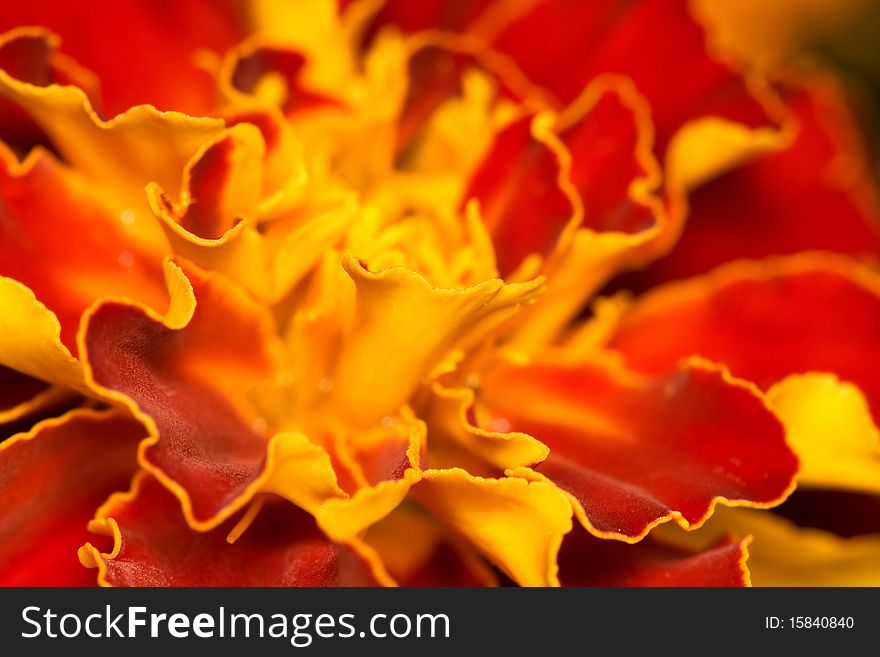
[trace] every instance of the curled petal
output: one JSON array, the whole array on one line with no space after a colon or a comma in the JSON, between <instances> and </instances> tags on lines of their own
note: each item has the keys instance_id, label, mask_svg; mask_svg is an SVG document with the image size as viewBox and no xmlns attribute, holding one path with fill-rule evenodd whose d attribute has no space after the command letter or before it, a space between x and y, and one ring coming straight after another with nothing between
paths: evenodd
<instances>
[{"instance_id":1,"label":"curled petal","mask_svg":"<svg viewBox=\"0 0 880 657\"><path fill-rule=\"evenodd\" d=\"M842 92L827 75L811 74L807 79L787 85L785 99L796 122L794 138L790 145L756 159L708 183L691 194L687 223L679 241L671 252L645 270L623 277L619 286L638 291L648 289L660 282L702 274L719 265L738 258L759 258L816 249L828 250L865 258L880 254L880 217L870 172L854 119L847 110Z\"/></svg>"},{"instance_id":2,"label":"curled petal","mask_svg":"<svg viewBox=\"0 0 880 657\"><path fill-rule=\"evenodd\" d=\"M468 288L448 289L436 288L418 274L403 267L392 267L379 272L371 272L354 258L346 257L342 264L355 283L357 309L350 335L337 361L333 393L348 418L365 426L393 414L430 373L437 362L461 340L486 333L490 327L508 318L522 306L533 300L542 283L540 279L526 283L505 285L501 280L491 280Z\"/></svg>"},{"instance_id":3,"label":"curled petal","mask_svg":"<svg viewBox=\"0 0 880 657\"><path fill-rule=\"evenodd\" d=\"M753 96L740 76L713 58L706 50L703 31L688 13L687 3L658 0L618 3L607 0L585 3L574 0L545 0L533 3L507 24L491 41L494 48L513 57L525 74L554 94L561 103L568 103L579 94L588 81L603 73L615 73L630 77L650 103L657 130L657 151L663 153L670 138L686 121L705 116L717 116L752 127L761 127L769 122L765 107ZM535 48L536 29L546 47Z\"/></svg>"},{"instance_id":4,"label":"curled petal","mask_svg":"<svg viewBox=\"0 0 880 657\"><path fill-rule=\"evenodd\" d=\"M198 270L194 266L169 263L166 269L171 299L168 313L162 318L145 307L122 301L104 301L88 311L80 338L80 349L89 382L96 392L128 406L150 431L150 438L141 445L140 458L142 465L169 486L181 500L188 521L198 529L215 527L250 498L266 475L267 441L265 421L259 416L252 397L258 383L272 374L278 359L274 323L265 310L225 278Z\"/></svg>"},{"instance_id":5,"label":"curled petal","mask_svg":"<svg viewBox=\"0 0 880 657\"><path fill-rule=\"evenodd\" d=\"M551 455L537 467L535 478L551 480L569 494L582 525L597 536L636 543L652 528L671 519L686 528L698 526L711 515L716 503L765 507L778 504L793 490L798 461L786 444L783 428L754 388L705 363L694 360L667 377L645 380L608 367L586 364L570 366L538 363L521 366L499 366L482 379L479 395L478 417L484 426L526 432L549 446Z\"/></svg>"},{"instance_id":6,"label":"curled petal","mask_svg":"<svg viewBox=\"0 0 880 657\"><path fill-rule=\"evenodd\" d=\"M446 525L457 532L519 584L525 586L558 586L556 557L564 535L571 530L571 506L557 488L545 482L530 482L518 477L494 479L473 476L463 470L455 468L446 470L426 470L423 479L414 489L415 498Z\"/></svg>"},{"instance_id":7,"label":"curled petal","mask_svg":"<svg viewBox=\"0 0 880 657\"><path fill-rule=\"evenodd\" d=\"M43 421L28 432L19 434L0 443L0 497L5 501L0 510L0 586L85 586L94 584L94 576L80 566L75 553L87 536L86 527L95 510L109 494L126 486L137 466L136 457L137 445L145 433L142 426L123 412L114 411L73 410L62 417Z\"/></svg>"},{"instance_id":8,"label":"curled petal","mask_svg":"<svg viewBox=\"0 0 880 657\"><path fill-rule=\"evenodd\" d=\"M230 545L226 539L233 521L205 533L191 532L175 497L149 474L136 477L131 492L110 496L90 525L91 531L114 538L110 552L102 553L88 542L79 551L82 564L99 569L98 582L106 586L372 586L392 583L371 549L356 540L346 545L333 544L317 529L312 516L284 501L268 501L245 533Z\"/></svg>"},{"instance_id":9,"label":"curled petal","mask_svg":"<svg viewBox=\"0 0 880 657\"><path fill-rule=\"evenodd\" d=\"M874 270L847 258L830 254L806 254L790 257L732 263L703 277L665 285L639 299L621 319L607 346L621 353L628 366L641 372L658 373L669 371L680 358L695 354L726 365L735 376L750 380L765 390L790 374L813 371L834 373L842 380L857 384L866 396L874 418L880 417L880 386L876 385L875 343L880 321L880 278Z\"/></svg>"},{"instance_id":10,"label":"curled petal","mask_svg":"<svg viewBox=\"0 0 880 657\"><path fill-rule=\"evenodd\" d=\"M98 13L88 0L49 0L44 2L7 4L0 11L0 31L19 25L43 25L58 33L63 40L64 50L100 77L103 110L111 116L138 104L150 104L163 109L203 116L213 108L216 94L210 75L199 66L202 51L224 52L242 38L244 26L239 19L235 2L226 0L160 4L139 0L103 5Z\"/></svg>"},{"instance_id":11,"label":"curled petal","mask_svg":"<svg viewBox=\"0 0 880 657\"><path fill-rule=\"evenodd\" d=\"M626 545L618 542L598 539L583 531L576 530L564 541L559 559L561 584L565 586L705 587L742 587L750 585L750 577L747 565L749 540L735 540L725 539L701 552L670 546L649 538L636 545Z\"/></svg>"},{"instance_id":12,"label":"curled petal","mask_svg":"<svg viewBox=\"0 0 880 657\"><path fill-rule=\"evenodd\" d=\"M155 181L175 197L180 191L180 174L186 163L205 141L217 135L224 127L220 119L195 118L174 112L160 112L150 105L137 106L106 121L96 113L84 91L76 87L55 85L36 86L16 78L0 68L0 95L18 104L45 133L65 160L85 175L106 184L107 196L125 207L138 209L144 208L143 187L149 181Z\"/></svg>"}]
</instances>

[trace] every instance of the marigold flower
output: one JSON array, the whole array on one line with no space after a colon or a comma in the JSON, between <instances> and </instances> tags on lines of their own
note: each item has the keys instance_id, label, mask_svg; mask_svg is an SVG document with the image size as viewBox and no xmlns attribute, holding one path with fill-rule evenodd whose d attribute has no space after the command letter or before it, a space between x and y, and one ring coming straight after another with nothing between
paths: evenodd
<instances>
[{"instance_id":1,"label":"marigold flower","mask_svg":"<svg viewBox=\"0 0 880 657\"><path fill-rule=\"evenodd\" d=\"M875 508L879 493L875 341L880 322L877 215L862 147L839 82L823 69L750 68L721 52L685 1L579 2L548 0L455 3L354 0L156 3L126 0L95 16L75 2L42 1L0 8L0 145L0 583L7 585L450 586L869 584L880 582L880 525L827 526L822 509Z\"/></svg>"}]
</instances>

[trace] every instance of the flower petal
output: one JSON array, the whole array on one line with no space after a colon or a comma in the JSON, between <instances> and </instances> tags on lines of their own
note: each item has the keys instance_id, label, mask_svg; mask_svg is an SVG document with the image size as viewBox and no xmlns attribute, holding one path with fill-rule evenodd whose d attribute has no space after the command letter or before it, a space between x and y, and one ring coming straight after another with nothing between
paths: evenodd
<instances>
[{"instance_id":1,"label":"flower petal","mask_svg":"<svg viewBox=\"0 0 880 657\"><path fill-rule=\"evenodd\" d=\"M765 507L777 504L793 490L798 461L786 444L783 428L752 387L705 363L694 361L666 377L648 380L606 366L541 364L500 366L484 376L479 389L477 415L481 425L526 432L549 446L551 455L537 467L537 478L550 480L569 493L581 524L596 536L636 543L658 524L672 520L686 528L700 525L711 515L716 503Z\"/></svg>"},{"instance_id":2,"label":"flower petal","mask_svg":"<svg viewBox=\"0 0 880 657\"><path fill-rule=\"evenodd\" d=\"M65 51L96 73L101 79L103 109L111 116L138 104L150 104L160 108L201 115L211 111L215 100L214 86L210 76L196 64L199 50L224 51L242 38L242 26L233 2L211 0L163 5L138 0L104 5L97 10L88 0L48 0L37 3L6 3L0 11L0 31L20 25L44 25L62 36Z\"/></svg>"},{"instance_id":3,"label":"flower petal","mask_svg":"<svg viewBox=\"0 0 880 657\"><path fill-rule=\"evenodd\" d=\"M17 103L49 137L53 146L73 168L105 185L106 197L120 203L122 208L147 209L142 189L148 181L155 181L175 197L180 191L180 172L202 143L218 134L224 127L221 119L195 118L175 112L163 113L148 105L136 106L106 122L94 110L84 91L76 87L55 85L36 86L16 78L0 68L0 95Z\"/></svg>"},{"instance_id":4,"label":"flower petal","mask_svg":"<svg viewBox=\"0 0 880 657\"><path fill-rule=\"evenodd\" d=\"M264 504L257 517L244 534L230 545L226 539L233 522L204 533L191 531L175 497L155 479L147 475L137 477L130 492L112 496L103 506L90 526L93 532L113 537L114 545L109 553L101 553L89 542L80 549L80 558L84 564L99 569L99 584L113 586L372 586L390 583L371 549L359 542L343 545L333 544L320 533L310 515L287 502L271 501Z\"/></svg>"},{"instance_id":5,"label":"flower petal","mask_svg":"<svg viewBox=\"0 0 880 657\"><path fill-rule=\"evenodd\" d=\"M448 533L439 522L414 504L409 503L400 506L387 517L372 527L363 539L377 551L388 570L400 586L414 587L487 586L497 585L497 577L472 549Z\"/></svg>"},{"instance_id":6,"label":"flower petal","mask_svg":"<svg viewBox=\"0 0 880 657\"><path fill-rule=\"evenodd\" d=\"M844 539L820 530L799 528L774 514L746 509L719 509L719 513L705 528L685 536L678 532L671 533L663 539L683 545L699 545L716 540L712 537L732 532L741 535L752 535L753 540L749 547L750 556L748 564L753 586L788 587L855 587L880 585L880 539L876 535L849 539Z\"/></svg>"},{"instance_id":7,"label":"flower petal","mask_svg":"<svg viewBox=\"0 0 880 657\"><path fill-rule=\"evenodd\" d=\"M793 143L780 150L763 156L708 183L691 194L687 223L675 249L645 270L623 277L617 286L636 291L645 290L661 282L705 273L714 267L738 258L759 258L816 249L840 252L859 257L869 257L880 253L880 216L866 159L854 119L848 111L839 88L827 77L813 74L801 82L787 86L786 101L798 124Z\"/></svg>"},{"instance_id":8,"label":"flower petal","mask_svg":"<svg viewBox=\"0 0 880 657\"><path fill-rule=\"evenodd\" d=\"M0 586L82 586L94 584L94 576L80 566L76 558L76 550L87 536L86 527L95 510L110 493L125 487L137 467L136 454L138 441L145 435L143 427L127 415L117 411L74 410L61 417L43 421L26 433L18 434L0 444L0 496L4 501L0 513Z\"/></svg>"},{"instance_id":9,"label":"flower petal","mask_svg":"<svg viewBox=\"0 0 880 657\"><path fill-rule=\"evenodd\" d=\"M746 566L749 541L723 540L717 545L700 552L669 546L649 538L636 545L628 545L615 541L598 539L577 528L564 542L559 557L560 579L563 586L705 587L742 587L750 585L749 572Z\"/></svg>"},{"instance_id":10,"label":"flower petal","mask_svg":"<svg viewBox=\"0 0 880 657\"><path fill-rule=\"evenodd\" d=\"M764 107L747 90L744 80L706 53L703 30L689 15L687 3L658 0L618 3L610 0L586 3L575 0L544 0L535 3L515 17L492 40L492 46L501 52L512 56L526 75L549 90L564 105L579 94L588 81L603 73L616 73L632 78L638 89L649 101L657 130L657 153L663 153L673 134L687 121L705 116L717 116L752 127L766 125L768 118ZM540 39L544 47L534 48L536 38Z\"/></svg>"},{"instance_id":11,"label":"flower petal","mask_svg":"<svg viewBox=\"0 0 880 657\"><path fill-rule=\"evenodd\" d=\"M798 480L801 485L880 494L880 432L872 419L865 397L857 387L850 383L842 382L832 375L814 374L792 375L772 387L767 394L769 404L785 425L789 443L798 455L801 466Z\"/></svg>"},{"instance_id":12,"label":"flower petal","mask_svg":"<svg viewBox=\"0 0 880 657\"><path fill-rule=\"evenodd\" d=\"M517 477L491 479L472 476L463 470L457 468L445 470L426 470L422 481L414 489L415 498L446 525L470 542L519 584L525 586L558 586L556 556L564 535L571 530L571 507L557 488L544 482L530 482Z\"/></svg>"},{"instance_id":13,"label":"flower petal","mask_svg":"<svg viewBox=\"0 0 880 657\"><path fill-rule=\"evenodd\" d=\"M189 265L167 267L171 299L169 312L163 319L143 306L121 301L106 301L88 311L79 342L87 377L96 392L126 405L150 430L150 437L141 447L140 462L180 497L187 519L196 528L207 529L217 525L248 501L266 475L267 442L265 421L260 418L252 397L258 384L273 372L277 358L274 322L265 310L221 275L207 273Z\"/></svg>"},{"instance_id":14,"label":"flower petal","mask_svg":"<svg viewBox=\"0 0 880 657\"><path fill-rule=\"evenodd\" d=\"M60 338L66 349L73 350L82 312L99 297L105 295L124 296L158 309L164 308L166 302L161 267L161 254L148 239L145 244L133 223L135 219L132 211L120 213L116 205L97 194L91 181L73 171L42 150L34 151L21 165L7 152L0 150L0 197L3 203L5 220L0 225L0 273L28 286L39 300L56 316L61 328ZM76 237L77 248L70 248L71 235Z\"/></svg>"},{"instance_id":15,"label":"flower petal","mask_svg":"<svg viewBox=\"0 0 880 657\"><path fill-rule=\"evenodd\" d=\"M346 257L342 264L357 287L356 318L337 362L333 393L345 416L353 422L366 426L396 413L401 404L412 394L438 361L463 338L487 331L487 324L505 319L534 298L541 284L540 279L526 283L505 285L501 280L490 280L468 288L446 289L436 288L418 274L403 267L393 267L373 273L353 258Z\"/></svg>"},{"instance_id":16,"label":"flower petal","mask_svg":"<svg viewBox=\"0 0 880 657\"><path fill-rule=\"evenodd\" d=\"M879 365L874 361L876 338L880 324L880 278L875 271L845 257L828 254L804 254L798 256L732 263L703 277L666 285L640 298L622 318L607 346L621 353L629 368L655 374L669 371L683 357L695 354L726 365L735 376L750 380L765 390L790 374L810 371L835 373L842 380L857 384L866 396L874 418L880 417L880 388L875 381Z\"/></svg>"}]
</instances>

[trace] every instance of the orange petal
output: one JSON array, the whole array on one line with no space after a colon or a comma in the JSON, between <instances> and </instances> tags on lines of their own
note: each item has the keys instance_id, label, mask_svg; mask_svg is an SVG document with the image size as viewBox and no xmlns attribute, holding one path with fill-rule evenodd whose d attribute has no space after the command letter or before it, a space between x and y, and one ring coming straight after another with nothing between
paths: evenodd
<instances>
[{"instance_id":1,"label":"orange petal","mask_svg":"<svg viewBox=\"0 0 880 657\"><path fill-rule=\"evenodd\" d=\"M234 521L205 533L192 531L181 513L176 498L151 476L138 476L130 493L113 495L103 506L90 526L93 532L114 537L114 547L109 553L102 553L88 543L79 550L83 564L99 568L99 584L113 586L370 586L391 583L371 549L359 542L343 545L331 543L317 528L312 517L295 506L280 500L268 500L245 533L231 545L225 540Z\"/></svg>"},{"instance_id":2,"label":"orange petal","mask_svg":"<svg viewBox=\"0 0 880 657\"><path fill-rule=\"evenodd\" d=\"M700 553L683 548L668 546L649 538L636 545L626 545L618 542L598 539L581 530L576 530L565 539L559 557L560 579L563 586L693 587L742 587L751 585L747 565L749 540L724 540Z\"/></svg>"},{"instance_id":3,"label":"orange petal","mask_svg":"<svg viewBox=\"0 0 880 657\"><path fill-rule=\"evenodd\" d=\"M81 313L101 295L124 296L158 309L166 306L160 256L150 244L142 244L136 231L131 230L135 215L131 210L120 213L117 205L97 194L91 182L41 150L33 152L21 165L8 153L0 151L0 195L4 208L4 220L0 226L0 274L14 279L28 286L45 306L54 313L61 325L61 341L69 349L73 350ZM76 240L77 248L71 248L71 238Z\"/></svg>"},{"instance_id":4,"label":"orange petal","mask_svg":"<svg viewBox=\"0 0 880 657\"><path fill-rule=\"evenodd\" d=\"M750 380L765 390L792 373L815 371L836 373L841 380L857 384L865 394L874 418L880 418L880 389L875 380L880 365L874 361L880 316L880 278L875 271L847 258L828 254L806 254L755 262L747 261L732 263L704 277L668 284L639 299L622 319L607 346L621 353L630 368L655 374L669 371L681 358L695 354L726 365L734 375Z\"/></svg>"},{"instance_id":5,"label":"orange petal","mask_svg":"<svg viewBox=\"0 0 880 657\"><path fill-rule=\"evenodd\" d=\"M77 562L76 551L87 536L86 527L96 509L111 492L125 488L137 466L136 458L137 442L144 437L144 428L128 415L117 411L99 412L88 410L74 410L61 417L41 422L28 432L19 434L0 443L0 496L4 501L0 511L0 586L85 586L94 584L95 578Z\"/></svg>"},{"instance_id":6,"label":"orange petal","mask_svg":"<svg viewBox=\"0 0 880 657\"><path fill-rule=\"evenodd\" d=\"M247 501L259 485L267 460L266 422L257 414L254 395L257 384L272 373L277 359L274 322L266 311L226 278L184 264L182 270L172 263L168 268L171 309L164 319L143 306L121 301L105 301L88 311L79 342L87 378L98 393L123 403L150 429L150 438L141 445L140 462L180 497L187 518L194 526L202 529L216 526Z\"/></svg>"},{"instance_id":7,"label":"orange petal","mask_svg":"<svg viewBox=\"0 0 880 657\"><path fill-rule=\"evenodd\" d=\"M63 40L64 50L97 74L101 81L103 108L109 117L134 105L149 104L165 110L174 110L202 116L211 111L215 103L215 87L209 74L198 66L199 51L204 49L222 53L242 38L244 28L234 2L209 0L165 5L140 0L107 4L97 8L87 0L49 0L33 3L5 3L0 12L0 31L20 25L43 25L58 33Z\"/></svg>"},{"instance_id":8,"label":"orange petal","mask_svg":"<svg viewBox=\"0 0 880 657\"><path fill-rule=\"evenodd\" d=\"M51 385L6 367L0 366L0 424L4 424L22 420L40 412L45 412L49 409L73 398L72 392L61 387Z\"/></svg>"},{"instance_id":9,"label":"orange petal","mask_svg":"<svg viewBox=\"0 0 880 657\"><path fill-rule=\"evenodd\" d=\"M499 366L484 377L479 390L477 414L482 426L528 433L549 446L551 455L536 468L538 479L548 479L569 493L580 522L596 536L638 542L654 526L672 519L685 528L701 525L712 513L716 503L765 507L776 505L792 491L798 461L786 444L783 428L756 390L715 367L695 360L667 377L646 380L619 370L589 364L567 365L541 363L519 366ZM523 469L516 473L529 476Z\"/></svg>"}]
</instances>

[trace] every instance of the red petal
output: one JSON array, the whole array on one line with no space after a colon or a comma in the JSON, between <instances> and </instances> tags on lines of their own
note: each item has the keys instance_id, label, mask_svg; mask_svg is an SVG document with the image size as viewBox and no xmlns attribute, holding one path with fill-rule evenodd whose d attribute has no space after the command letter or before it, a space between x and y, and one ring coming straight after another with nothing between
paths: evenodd
<instances>
[{"instance_id":1,"label":"red petal","mask_svg":"<svg viewBox=\"0 0 880 657\"><path fill-rule=\"evenodd\" d=\"M82 586L95 584L95 576L79 564L75 552L87 537L86 527L97 508L111 492L125 488L136 468L137 442L144 437L144 428L128 416L116 411L101 413L77 409L58 419L44 421L27 433L20 434L0 444L0 535L0 586Z\"/></svg>"},{"instance_id":2,"label":"red petal","mask_svg":"<svg viewBox=\"0 0 880 657\"><path fill-rule=\"evenodd\" d=\"M630 191L635 181L659 179L659 169L650 152L652 131L648 109L631 87L619 80L607 78L592 86L563 113L555 132L566 154L562 156L546 136L538 138L540 128L527 118L519 120L499 134L472 178L464 199L475 198L480 201L482 214L495 242L499 268L502 275L508 274L527 256L533 253L548 255L575 214L583 212L582 225L597 231L639 232L655 225L655 209L643 200L636 200ZM564 185L571 181L579 198L573 198ZM571 159L563 165L560 156Z\"/></svg>"},{"instance_id":3,"label":"red petal","mask_svg":"<svg viewBox=\"0 0 880 657\"><path fill-rule=\"evenodd\" d=\"M90 367L94 383L107 393L114 393L153 429L155 435L142 448L142 465L162 478L181 498L186 514L197 527L214 526L246 502L252 485L265 469L267 441L250 401L255 386L272 372L274 325L263 309L225 278L187 265L185 269L197 302L191 319L184 327L171 327L141 307L119 302L104 302L90 314L83 338L83 361Z\"/></svg>"},{"instance_id":4,"label":"red petal","mask_svg":"<svg viewBox=\"0 0 880 657\"><path fill-rule=\"evenodd\" d=\"M739 258L757 258L820 249L860 256L880 254L880 213L872 202L873 186L854 122L835 88L814 80L810 87L792 92L787 99L791 110L799 122L799 131L793 144L781 152L762 157L743 167L712 181L692 194L686 227L680 240L671 253L644 271L623 278L617 285L632 290L645 290L659 282L703 273L727 261Z\"/></svg>"},{"instance_id":5,"label":"red petal","mask_svg":"<svg viewBox=\"0 0 880 657\"><path fill-rule=\"evenodd\" d=\"M637 545L626 545L618 542L598 539L576 529L565 540L559 556L560 580L563 586L693 587L749 587L749 575L745 563L748 556L747 541L725 541L700 553L695 553L679 548L667 546L649 538Z\"/></svg>"},{"instance_id":6,"label":"red petal","mask_svg":"<svg viewBox=\"0 0 880 657\"><path fill-rule=\"evenodd\" d=\"M4 210L4 219L0 224L0 275L7 276L27 285L35 294L60 320L62 343L75 353L76 333L82 312L100 296L125 296L159 309L166 305L160 257L141 245L127 230L125 211L121 217L112 203L104 201L87 182L44 153L35 153L21 166L0 154L0 195ZM76 248L71 248L71 238L76 239Z\"/></svg>"},{"instance_id":7,"label":"red petal","mask_svg":"<svg viewBox=\"0 0 880 657\"><path fill-rule=\"evenodd\" d=\"M561 366L546 364L500 367L489 373L480 386L480 401L491 413L490 425L528 433L550 447L550 455L536 470L569 493L580 508L575 508L582 523L597 535L631 541L639 540L656 524L673 519L685 527L702 524L718 501L761 506L773 506L790 493L798 461L786 444L782 426L755 391L714 368L695 362L669 376L645 382L595 365Z\"/></svg>"},{"instance_id":8,"label":"red petal","mask_svg":"<svg viewBox=\"0 0 880 657\"><path fill-rule=\"evenodd\" d=\"M834 372L843 380L857 384L866 395L875 418L880 417L880 386L876 385L880 363L876 337L880 334L880 281L876 273L845 258L828 255L807 255L760 262L736 262L703 278L669 284L640 299L622 321L608 346L622 353L628 365L641 372L660 373L671 370L681 358L696 354L726 365L734 375L750 380L765 390L791 373L812 371Z\"/></svg>"},{"instance_id":9,"label":"red petal","mask_svg":"<svg viewBox=\"0 0 880 657\"><path fill-rule=\"evenodd\" d=\"M662 153L674 132L689 120L708 115L724 117L749 126L767 124L765 109L747 92L743 79L708 55L705 48L703 31L688 13L687 3L676 0L617 1L543 0L510 22L492 44L494 48L512 56L528 77L553 93L563 105L577 96L591 79L604 73L616 73L631 77L639 90L649 101L657 131L657 151Z\"/></svg>"},{"instance_id":10,"label":"red petal","mask_svg":"<svg viewBox=\"0 0 880 657\"><path fill-rule=\"evenodd\" d=\"M81 551L82 561L99 566L99 583L115 586L374 586L380 584L367 557L372 552L360 543L355 547L331 543L317 528L312 517L294 505L275 499L267 502L244 534L230 545L226 538L235 523L231 521L206 533L191 531L174 496L151 476L137 478L132 493L113 496L101 510L92 528L97 531L113 534L115 538L113 552L101 555L89 544Z\"/></svg>"},{"instance_id":11,"label":"red petal","mask_svg":"<svg viewBox=\"0 0 880 657\"><path fill-rule=\"evenodd\" d=\"M162 110L174 110L196 115L205 115L214 107L215 87L211 77L194 62L198 49L208 49L222 53L242 38L243 29L234 3L225 1L159 2L141 0L106 3L96 6L88 0L42 0L38 2L5 2L0 10L0 31L20 25L44 25L62 36L64 51L97 74L101 81L103 108L109 117L137 104L151 104Z\"/></svg>"}]
</instances>

